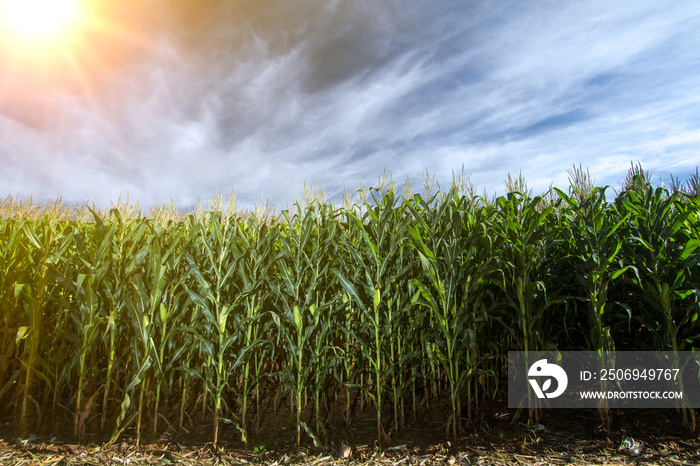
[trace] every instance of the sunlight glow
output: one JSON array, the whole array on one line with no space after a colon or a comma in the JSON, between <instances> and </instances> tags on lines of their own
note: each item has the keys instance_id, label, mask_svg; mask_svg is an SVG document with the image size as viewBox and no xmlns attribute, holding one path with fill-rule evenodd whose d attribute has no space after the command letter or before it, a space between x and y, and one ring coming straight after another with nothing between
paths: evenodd
<instances>
[{"instance_id":1,"label":"sunlight glow","mask_svg":"<svg viewBox=\"0 0 700 466\"><path fill-rule=\"evenodd\" d=\"M132 18L140 18L142 0L121 0L117 2L101 0L0 0L0 115L3 111L3 103L12 100L15 107L27 107L26 112L39 113L39 109L24 103L29 101L29 96L36 96L57 91L64 91L85 96L94 96L101 85L107 85L109 74L138 54L151 53L154 49L154 42L150 40L150 32Z\"/></svg>"},{"instance_id":2,"label":"sunlight glow","mask_svg":"<svg viewBox=\"0 0 700 466\"><path fill-rule=\"evenodd\" d=\"M47 46L47 41L64 40L70 32L81 20L81 0L0 0L0 22L4 30L10 33L12 38L25 43L30 42Z\"/></svg>"}]
</instances>

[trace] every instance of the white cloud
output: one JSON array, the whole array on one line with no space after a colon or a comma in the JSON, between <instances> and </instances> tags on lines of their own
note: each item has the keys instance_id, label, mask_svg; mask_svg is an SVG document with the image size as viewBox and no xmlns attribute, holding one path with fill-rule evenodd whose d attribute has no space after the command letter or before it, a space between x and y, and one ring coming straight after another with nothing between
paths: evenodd
<instances>
[{"instance_id":1,"label":"white cloud","mask_svg":"<svg viewBox=\"0 0 700 466\"><path fill-rule=\"evenodd\" d=\"M373 3L345 0L301 12L263 10L254 18L220 15L220 24L197 46L185 48L173 38L163 37L157 50L120 69L91 98L65 94L53 102L60 118L37 128L0 116L0 155L3 192L78 200L90 199L102 204L126 194L147 206L173 198L183 206L235 187L239 202L251 208L263 195L279 208L293 203L303 182L323 184L329 194L373 182L386 166L401 183L407 174L416 182L427 165L445 184L463 164L477 187L500 191L506 174L522 171L536 193L547 188L550 182L566 183L566 171L576 164L588 165L599 184L619 185L632 159L653 170L693 171L698 162L699 133L700 59L693 46L700 38L700 5L693 3L652 2L618 5L601 2L427 5L419 2Z\"/></svg>"}]
</instances>

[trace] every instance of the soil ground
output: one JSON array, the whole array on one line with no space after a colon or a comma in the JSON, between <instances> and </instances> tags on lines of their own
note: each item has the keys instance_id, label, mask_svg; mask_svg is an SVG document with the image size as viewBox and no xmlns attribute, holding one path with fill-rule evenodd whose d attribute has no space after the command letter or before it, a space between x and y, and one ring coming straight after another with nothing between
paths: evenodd
<instances>
[{"instance_id":1,"label":"soil ground","mask_svg":"<svg viewBox=\"0 0 700 466\"><path fill-rule=\"evenodd\" d=\"M700 465L700 441L697 433L686 432L680 425L680 415L672 410L614 410L612 428L608 433L598 428L600 423L596 410L546 410L533 430L526 425L527 415L513 423L514 410L504 410L482 415L479 422L466 426L459 438L447 440L445 430L446 416L435 416L431 419L421 420L420 425L395 434L388 432L392 440L378 449L371 416L354 423L364 425L364 429L334 429L334 438L329 438L327 447L314 448L311 444L295 448L293 430L288 427L267 430L251 440L248 449L243 448L236 430L230 427L225 431L218 449L206 441L206 437L195 433L169 438L165 436L156 442L138 448L129 440L106 447L102 444L74 445L39 437L20 439L0 434L0 464L29 466L50 465L229 465L270 464L276 466L301 464L314 466L322 464L408 466L446 465L450 466L519 464L524 465L654 464L675 465ZM629 437L628 441L638 445L639 455L619 447Z\"/></svg>"}]
</instances>

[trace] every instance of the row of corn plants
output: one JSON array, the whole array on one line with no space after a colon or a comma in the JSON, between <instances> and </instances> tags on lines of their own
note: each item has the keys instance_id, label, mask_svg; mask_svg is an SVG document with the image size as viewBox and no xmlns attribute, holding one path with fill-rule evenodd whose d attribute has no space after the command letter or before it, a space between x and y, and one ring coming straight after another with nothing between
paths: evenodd
<instances>
[{"instance_id":1,"label":"row of corn plants","mask_svg":"<svg viewBox=\"0 0 700 466\"><path fill-rule=\"evenodd\" d=\"M14 423L20 437L37 432L66 435L78 440L132 438L136 442L203 428L217 444L224 432L246 443L275 425L275 419L290 419L290 442L326 443L331 430L372 417L379 445L432 410L447 410L446 433L456 438L480 412L483 399L504 400L505 359L509 350L649 350L688 351L700 348L700 198L639 183L613 197L608 188L558 190L546 197L514 192L491 200L453 189L407 198L391 190L370 190L367 201L341 209L317 201L267 219L217 211L183 220L157 221L143 217L123 218L116 209L106 216L93 212L92 221L9 217L0 221L0 412ZM684 425L694 429L694 411L683 409ZM609 424L609 411L601 406L601 420Z\"/></svg>"}]
</instances>

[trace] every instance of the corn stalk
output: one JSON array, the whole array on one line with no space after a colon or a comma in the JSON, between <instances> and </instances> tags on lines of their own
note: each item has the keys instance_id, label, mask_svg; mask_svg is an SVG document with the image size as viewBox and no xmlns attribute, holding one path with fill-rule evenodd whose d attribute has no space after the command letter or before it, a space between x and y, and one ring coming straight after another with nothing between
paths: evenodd
<instances>
[{"instance_id":1,"label":"corn stalk","mask_svg":"<svg viewBox=\"0 0 700 466\"><path fill-rule=\"evenodd\" d=\"M678 191L669 195L663 188L654 188L650 185L643 185L625 192L618 200L619 206L631 216L626 233L627 242L625 254L633 272L627 279L639 292L644 305L641 312L635 317L653 332L658 350L677 352L691 346L696 341L700 325L698 321L700 297L697 281L693 282L691 276L697 272L700 255L694 253L699 248L697 202L683 202ZM684 425L692 431L695 427L694 411L684 406L682 410ZM683 390L681 377L679 390Z\"/></svg>"}]
</instances>

